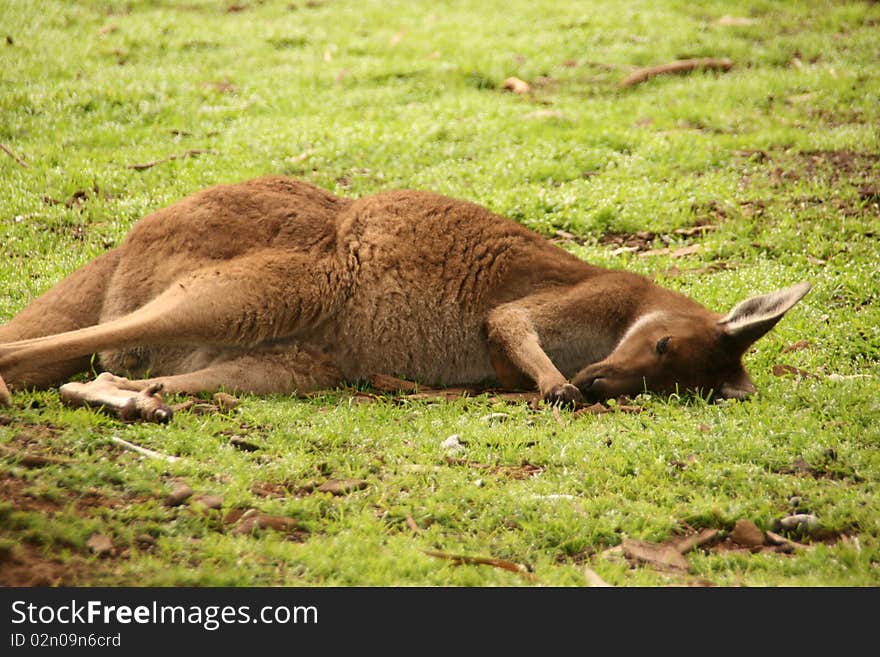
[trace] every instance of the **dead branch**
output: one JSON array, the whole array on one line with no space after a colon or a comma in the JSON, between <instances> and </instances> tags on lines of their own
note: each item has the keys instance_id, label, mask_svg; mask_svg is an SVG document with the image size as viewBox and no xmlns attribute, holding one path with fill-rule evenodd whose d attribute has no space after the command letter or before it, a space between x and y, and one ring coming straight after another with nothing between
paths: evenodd
<instances>
[{"instance_id":1,"label":"dead branch","mask_svg":"<svg viewBox=\"0 0 880 657\"><path fill-rule=\"evenodd\" d=\"M13 159L23 168L29 168L27 164L5 145L0 142L0 149Z\"/></svg>"},{"instance_id":2,"label":"dead branch","mask_svg":"<svg viewBox=\"0 0 880 657\"><path fill-rule=\"evenodd\" d=\"M167 157L154 161L138 164L127 165L126 168L139 171L147 169L169 161L191 157L196 157L202 154L212 154L216 152L208 149L191 149L179 154L173 154Z\"/></svg>"},{"instance_id":3,"label":"dead branch","mask_svg":"<svg viewBox=\"0 0 880 657\"><path fill-rule=\"evenodd\" d=\"M679 60L666 64L643 68L637 70L621 81L620 86L627 87L638 84L658 75L688 72L695 70L721 70L726 71L731 69L733 65L732 60L725 58L698 58L694 59Z\"/></svg>"},{"instance_id":4,"label":"dead branch","mask_svg":"<svg viewBox=\"0 0 880 657\"><path fill-rule=\"evenodd\" d=\"M134 444L127 441L116 436L111 436L110 441L126 449L154 459L163 460L169 463L176 463L182 459L179 457L173 456L160 453Z\"/></svg>"},{"instance_id":5,"label":"dead branch","mask_svg":"<svg viewBox=\"0 0 880 657\"><path fill-rule=\"evenodd\" d=\"M584 570L586 579L591 587L611 587L612 585L607 582L597 573L587 565L585 565Z\"/></svg>"}]
</instances>

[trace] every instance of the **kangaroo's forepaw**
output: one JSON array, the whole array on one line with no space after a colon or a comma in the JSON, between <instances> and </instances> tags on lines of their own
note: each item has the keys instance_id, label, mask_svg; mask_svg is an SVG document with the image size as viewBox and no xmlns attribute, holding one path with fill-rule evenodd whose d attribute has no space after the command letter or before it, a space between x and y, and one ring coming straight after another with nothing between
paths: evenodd
<instances>
[{"instance_id":1,"label":"kangaroo's forepaw","mask_svg":"<svg viewBox=\"0 0 880 657\"><path fill-rule=\"evenodd\" d=\"M162 388L162 384L154 384L132 396L119 411L119 418L127 422L143 421L167 424L173 417L173 411L164 401L159 393Z\"/></svg>"},{"instance_id":2,"label":"kangaroo's forepaw","mask_svg":"<svg viewBox=\"0 0 880 657\"><path fill-rule=\"evenodd\" d=\"M573 406L578 403L583 402L583 397L579 389L570 383L564 383L555 386L543 395L544 401L556 405Z\"/></svg>"}]
</instances>

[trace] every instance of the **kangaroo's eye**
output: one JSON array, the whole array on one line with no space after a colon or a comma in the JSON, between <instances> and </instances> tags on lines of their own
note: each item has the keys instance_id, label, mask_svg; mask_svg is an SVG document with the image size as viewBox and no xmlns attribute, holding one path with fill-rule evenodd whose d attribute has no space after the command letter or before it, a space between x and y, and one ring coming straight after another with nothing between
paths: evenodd
<instances>
[{"instance_id":1,"label":"kangaroo's eye","mask_svg":"<svg viewBox=\"0 0 880 657\"><path fill-rule=\"evenodd\" d=\"M656 351L658 355L664 355L668 350L671 337L669 336L665 336L659 340L656 344Z\"/></svg>"}]
</instances>

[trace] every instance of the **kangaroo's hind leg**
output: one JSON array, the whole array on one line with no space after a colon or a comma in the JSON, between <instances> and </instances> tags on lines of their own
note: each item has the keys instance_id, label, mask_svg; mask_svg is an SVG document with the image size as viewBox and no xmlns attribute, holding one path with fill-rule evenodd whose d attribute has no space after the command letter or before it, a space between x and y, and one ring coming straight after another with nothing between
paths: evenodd
<instances>
[{"instance_id":1,"label":"kangaroo's hind leg","mask_svg":"<svg viewBox=\"0 0 880 657\"><path fill-rule=\"evenodd\" d=\"M171 393L188 393L211 392L223 389L230 392L263 394L278 393L303 393L336 387L342 382L342 374L329 357L320 351L301 346L287 345L256 350L251 353L226 359L219 359L205 368L183 374L138 380L131 380L104 372L89 383L71 382L59 388L63 403L74 406L102 407L128 421L139 419L156 422L168 422L171 418L171 410L157 393L163 391Z\"/></svg>"},{"instance_id":2,"label":"kangaroo's hind leg","mask_svg":"<svg viewBox=\"0 0 880 657\"><path fill-rule=\"evenodd\" d=\"M328 263L317 262L313 257L281 251L267 250L203 269L178 280L147 304L129 314L102 324L58 334L0 344L0 373L13 383L19 382L23 373L37 372L60 361L105 351L137 346L168 345L215 348L222 352L243 354L256 351L266 344L291 343L317 326L332 314L343 294ZM163 371L163 363L153 361L144 368Z\"/></svg>"},{"instance_id":3,"label":"kangaroo's hind leg","mask_svg":"<svg viewBox=\"0 0 880 657\"><path fill-rule=\"evenodd\" d=\"M105 253L83 266L33 301L11 320L0 327L0 345L84 328L98 323L109 279L117 266L119 255L117 249ZM90 360L88 354L67 358L63 357L20 371L9 384L19 388L45 388L59 385L71 376L88 369ZM4 402L3 395L4 383L0 377L0 405Z\"/></svg>"}]
</instances>

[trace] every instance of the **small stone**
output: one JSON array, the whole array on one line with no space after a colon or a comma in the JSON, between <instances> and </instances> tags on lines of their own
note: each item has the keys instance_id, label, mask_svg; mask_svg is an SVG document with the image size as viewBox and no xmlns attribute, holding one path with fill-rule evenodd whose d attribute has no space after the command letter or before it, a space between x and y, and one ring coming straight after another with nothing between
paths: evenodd
<instances>
[{"instance_id":1,"label":"small stone","mask_svg":"<svg viewBox=\"0 0 880 657\"><path fill-rule=\"evenodd\" d=\"M799 530L808 533L815 531L819 526L819 520L815 515L811 514L800 513L783 517L779 521L779 526L784 530L790 531Z\"/></svg>"},{"instance_id":2,"label":"small stone","mask_svg":"<svg viewBox=\"0 0 880 657\"><path fill-rule=\"evenodd\" d=\"M200 495L193 498L193 502L196 502L204 506L209 509L219 509L222 507L223 499L221 495Z\"/></svg>"},{"instance_id":3,"label":"small stone","mask_svg":"<svg viewBox=\"0 0 880 657\"><path fill-rule=\"evenodd\" d=\"M452 434L440 444L441 449L451 456L463 452L465 448L460 441L460 436L457 434Z\"/></svg>"},{"instance_id":4,"label":"small stone","mask_svg":"<svg viewBox=\"0 0 880 657\"><path fill-rule=\"evenodd\" d=\"M111 539L105 535L99 534L93 534L86 543L86 545L91 551L93 553L99 556L108 554L112 551L113 547Z\"/></svg>"},{"instance_id":5,"label":"small stone","mask_svg":"<svg viewBox=\"0 0 880 657\"><path fill-rule=\"evenodd\" d=\"M177 481L174 485L171 492L165 499L165 505L171 507L179 506L180 505L193 495L194 491L190 486L183 482Z\"/></svg>"}]
</instances>

